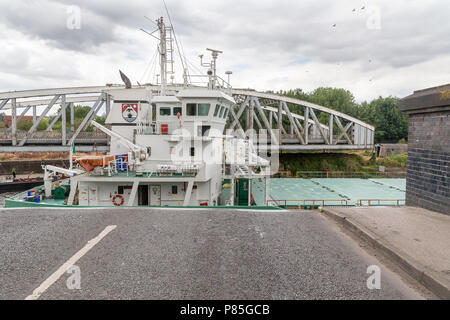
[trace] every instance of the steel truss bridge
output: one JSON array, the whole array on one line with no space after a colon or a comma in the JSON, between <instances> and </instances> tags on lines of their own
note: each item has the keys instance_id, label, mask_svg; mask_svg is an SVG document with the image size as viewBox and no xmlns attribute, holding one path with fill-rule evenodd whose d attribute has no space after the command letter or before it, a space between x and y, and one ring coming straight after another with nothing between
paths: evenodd
<instances>
[{"instance_id":1,"label":"steel truss bridge","mask_svg":"<svg viewBox=\"0 0 450 320\"><path fill-rule=\"evenodd\" d=\"M0 111L11 110L11 126L0 129L0 152L44 151L49 152L68 151L74 141L78 151L92 151L94 143L99 151L109 151L108 138L102 133L85 131L102 107L106 107L106 114L110 111L113 90L124 89L123 85L44 89L4 92L0 94ZM241 132L245 132L249 129L265 129L274 139L276 128L281 136L280 150L315 150L324 151L329 150L372 149L374 145L374 127L357 119L340 112L315 104L297 99L270 93L265 93L247 89L231 89L231 93L237 102L235 109L229 111L227 129L237 129ZM74 120L74 104L93 104L90 110L76 130ZM27 131L17 130L17 124L31 108L33 113L33 126ZM45 131L37 131L38 125L49 113L52 109L61 106L61 110L53 119ZM51 129L60 118L62 122L61 130L57 131ZM168 91L173 93L180 90L183 86L169 86ZM66 125L66 108L70 108L70 125ZM156 95L159 90L159 86L147 86ZM37 115L38 106L45 109Z\"/></svg>"}]
</instances>

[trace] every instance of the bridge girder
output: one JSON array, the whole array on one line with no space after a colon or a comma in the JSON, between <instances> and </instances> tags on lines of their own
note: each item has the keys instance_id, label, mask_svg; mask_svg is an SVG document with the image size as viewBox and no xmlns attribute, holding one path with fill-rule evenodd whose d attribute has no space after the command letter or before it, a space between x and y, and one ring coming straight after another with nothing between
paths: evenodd
<instances>
[{"instance_id":1,"label":"bridge girder","mask_svg":"<svg viewBox=\"0 0 450 320\"><path fill-rule=\"evenodd\" d=\"M293 98L270 93L265 93L247 89L232 89L231 93L237 103L235 109L230 111L231 123L228 129L238 129L242 136L246 130L254 128L254 124L260 129L266 129L272 140L277 139L280 143L280 149L299 150L369 149L374 147L374 127L357 119L340 112L319 105ZM28 139L33 136L38 125L53 106L62 105L71 109L71 125L68 138L65 134L66 128L61 133L61 146L68 148L72 141L76 141L78 135L90 122L97 114L101 107L106 103L108 113L110 106L110 95L117 89L124 89L123 85L98 86L16 91L0 93L0 110L6 110L11 109L12 118L12 128L7 129L14 149L24 147ZM73 103L89 102L94 104L91 110L82 122L78 129L74 133ZM34 112L33 126L17 144L17 123L31 107ZM47 106L43 111L36 120L36 106ZM180 90L182 86L168 86L167 90L174 92ZM60 112L49 127L53 126L59 117L65 117ZM156 92L160 87L145 85ZM0 151L7 151L8 147L0 146ZM18 117L17 109L24 109ZM275 132L279 129L279 135Z\"/></svg>"}]
</instances>

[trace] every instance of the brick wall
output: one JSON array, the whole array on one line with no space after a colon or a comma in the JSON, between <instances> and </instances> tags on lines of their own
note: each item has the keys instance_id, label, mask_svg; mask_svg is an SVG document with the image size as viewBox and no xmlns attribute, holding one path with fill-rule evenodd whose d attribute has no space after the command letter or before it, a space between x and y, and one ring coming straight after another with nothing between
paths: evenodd
<instances>
[{"instance_id":1,"label":"brick wall","mask_svg":"<svg viewBox=\"0 0 450 320\"><path fill-rule=\"evenodd\" d=\"M450 176L450 110L437 112L410 114L409 119L408 154L406 188L406 204L408 205L421 207L446 214L450 214L450 194L449 190Z\"/></svg>"}]
</instances>

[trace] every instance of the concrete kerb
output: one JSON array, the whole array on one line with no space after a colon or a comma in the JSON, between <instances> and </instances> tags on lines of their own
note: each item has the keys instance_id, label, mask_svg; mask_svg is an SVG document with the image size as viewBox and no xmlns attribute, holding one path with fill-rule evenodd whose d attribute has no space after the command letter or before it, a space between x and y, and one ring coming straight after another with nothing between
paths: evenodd
<instances>
[{"instance_id":1,"label":"concrete kerb","mask_svg":"<svg viewBox=\"0 0 450 320\"><path fill-rule=\"evenodd\" d=\"M374 247L379 250L389 258L409 275L439 297L443 299L450 300L450 282L444 278L435 271L429 269L401 250L389 244L382 238L378 236L360 224L337 212L332 209L326 208L321 209L326 215L357 236L371 244Z\"/></svg>"}]
</instances>

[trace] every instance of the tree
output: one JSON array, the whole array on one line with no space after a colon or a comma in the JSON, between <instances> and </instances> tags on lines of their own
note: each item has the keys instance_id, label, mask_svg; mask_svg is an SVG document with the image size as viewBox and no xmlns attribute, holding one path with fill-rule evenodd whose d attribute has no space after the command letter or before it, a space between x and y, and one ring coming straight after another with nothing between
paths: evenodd
<instances>
[{"instance_id":1,"label":"tree","mask_svg":"<svg viewBox=\"0 0 450 320\"><path fill-rule=\"evenodd\" d=\"M361 120L375 126L375 142L396 142L402 139L407 139L408 129L408 117L400 113L397 106L398 98L390 97L385 98L381 97L370 102L357 103L353 95L350 91L340 88L320 87L311 92L307 93L300 89L294 89L286 91L279 91L280 94L317 104L343 113ZM315 113L321 123L328 124L329 115L328 114L315 111ZM303 107L288 104L292 112L303 115Z\"/></svg>"},{"instance_id":2,"label":"tree","mask_svg":"<svg viewBox=\"0 0 450 320\"><path fill-rule=\"evenodd\" d=\"M380 97L371 102L370 105L373 110L368 113L372 115L373 119L367 120L375 126L375 138L376 142L396 142L403 138L406 139L408 135L408 117L400 112L398 108L398 98L390 97L384 98Z\"/></svg>"},{"instance_id":3,"label":"tree","mask_svg":"<svg viewBox=\"0 0 450 320\"><path fill-rule=\"evenodd\" d=\"M296 89L285 91L281 91L280 93L286 96L302 100L323 106L346 114L352 116L356 116L357 108L357 104L353 95L350 91L341 88L321 87L309 93L305 93L302 89ZM328 114L315 111L315 113L318 118L319 122L326 124L328 123L329 116ZM292 112L303 115L303 108L298 106L289 106Z\"/></svg>"},{"instance_id":4,"label":"tree","mask_svg":"<svg viewBox=\"0 0 450 320\"><path fill-rule=\"evenodd\" d=\"M32 127L33 123L31 120L24 119L22 118L17 124L17 129L27 131Z\"/></svg>"},{"instance_id":5,"label":"tree","mask_svg":"<svg viewBox=\"0 0 450 320\"><path fill-rule=\"evenodd\" d=\"M49 125L49 121L46 119L42 119L40 123L38 124L37 129L39 131L43 131L47 129Z\"/></svg>"},{"instance_id":6,"label":"tree","mask_svg":"<svg viewBox=\"0 0 450 320\"><path fill-rule=\"evenodd\" d=\"M27 131L33 126L33 122L32 120L24 119L22 118L17 124L17 129L25 131ZM46 130L49 124L49 121L45 118L41 120L37 127L37 131L41 131Z\"/></svg>"},{"instance_id":7,"label":"tree","mask_svg":"<svg viewBox=\"0 0 450 320\"><path fill-rule=\"evenodd\" d=\"M316 89L310 94L309 101L314 103L346 114L351 116L355 116L357 111L357 104L353 95L350 91L340 88L321 87Z\"/></svg>"},{"instance_id":8,"label":"tree","mask_svg":"<svg viewBox=\"0 0 450 320\"><path fill-rule=\"evenodd\" d=\"M76 105L74 108L74 126L76 130L83 120L91 110L91 107L87 106ZM61 118L53 125L52 130L56 131L60 131L62 127L62 120ZM70 128L70 108L66 106L66 128ZM106 114L105 116L101 115L96 117L95 121L101 124L105 124L106 118ZM93 131L92 125L84 129L89 132ZM61 111L61 107L57 110L57 115ZM52 121L56 115L51 119Z\"/></svg>"}]
</instances>

